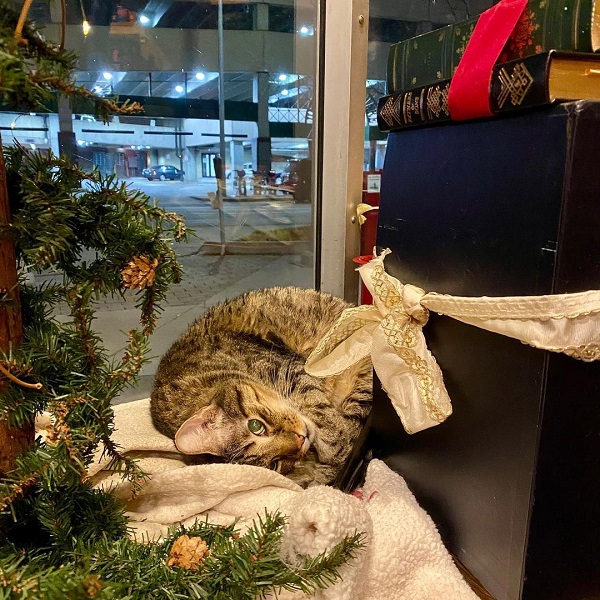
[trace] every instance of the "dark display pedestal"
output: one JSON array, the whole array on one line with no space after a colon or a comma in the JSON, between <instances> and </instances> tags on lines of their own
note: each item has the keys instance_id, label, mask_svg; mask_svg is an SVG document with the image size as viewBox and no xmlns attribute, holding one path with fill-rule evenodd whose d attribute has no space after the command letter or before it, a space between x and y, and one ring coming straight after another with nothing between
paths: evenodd
<instances>
[{"instance_id":1,"label":"dark display pedestal","mask_svg":"<svg viewBox=\"0 0 600 600\"><path fill-rule=\"evenodd\" d=\"M387 398L376 383L370 446L377 457L404 476L422 506L432 515L448 547L497 600L580 600L600 597L600 365L534 349L514 340L433 314L424 330L429 347L441 366L455 413L442 425L410 436L405 433ZM382 180L377 245L394 251L385 261L386 270L401 281L430 291L468 296L531 295L576 292L600 287L600 103L579 102L498 119L410 130L390 135Z\"/></svg>"}]
</instances>

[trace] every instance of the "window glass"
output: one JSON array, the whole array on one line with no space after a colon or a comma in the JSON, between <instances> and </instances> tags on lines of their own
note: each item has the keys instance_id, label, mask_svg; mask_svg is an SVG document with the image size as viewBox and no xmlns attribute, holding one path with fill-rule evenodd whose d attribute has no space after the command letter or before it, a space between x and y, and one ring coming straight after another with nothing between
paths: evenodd
<instances>
[{"instance_id":1,"label":"window glass","mask_svg":"<svg viewBox=\"0 0 600 600\"><path fill-rule=\"evenodd\" d=\"M145 112L139 116L113 117L109 125L60 102L58 112L27 114L0 112L4 144L20 143L31 150L69 154L83 169L99 169L104 175L113 175L149 195L162 206L183 215L197 235L176 249L185 271L183 283L174 286L151 343L153 360L144 370L140 387L129 394L129 398L148 396L158 359L193 319L215 303L253 288L281 285L314 286L313 247L314 202L312 197L313 133L315 74L318 60L317 37L318 0L279 0L275 3L232 0L66 0L66 45L79 55L76 82L99 94L141 101ZM97 325L109 351L120 352L127 330L136 324L135 298L111 298L99 304ZM60 39L61 0L34 1L30 14L44 29L47 39ZM216 177L222 172L224 184L219 187Z\"/></svg>"}]
</instances>

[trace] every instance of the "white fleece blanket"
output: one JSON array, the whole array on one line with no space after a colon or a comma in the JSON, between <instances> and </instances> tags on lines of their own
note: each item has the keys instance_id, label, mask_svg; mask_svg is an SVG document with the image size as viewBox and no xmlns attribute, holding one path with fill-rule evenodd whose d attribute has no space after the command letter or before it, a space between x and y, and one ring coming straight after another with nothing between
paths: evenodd
<instances>
[{"instance_id":1,"label":"white fleece blanket","mask_svg":"<svg viewBox=\"0 0 600 600\"><path fill-rule=\"evenodd\" d=\"M140 467L151 476L135 500L130 499L129 485L121 481L120 475L106 470L106 463L96 462L88 472L97 486L112 486L114 493L127 500L128 513L136 537L156 539L167 533L169 526L180 523L190 524L199 519L221 524L228 524L239 518L240 528L247 526L259 513L279 511L288 516L282 551L287 561L292 561L327 550L356 530L366 532L366 549L341 568L342 581L318 594L317 600L473 600L477 598L458 572L431 519L419 506L403 479L378 459L370 462L363 488L350 495L326 486L317 486L304 490L280 474L258 467L227 464L187 465L180 459L172 441L155 430L150 419L149 399L115 406L115 431L113 438L125 453L138 456ZM300 594L279 594L280 599L301 598Z\"/></svg>"}]
</instances>

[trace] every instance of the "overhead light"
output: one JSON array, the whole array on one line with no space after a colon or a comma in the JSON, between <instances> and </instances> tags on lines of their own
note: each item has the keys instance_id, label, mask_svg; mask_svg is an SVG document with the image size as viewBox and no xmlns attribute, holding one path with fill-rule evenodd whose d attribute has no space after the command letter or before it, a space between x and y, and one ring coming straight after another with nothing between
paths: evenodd
<instances>
[{"instance_id":1,"label":"overhead light","mask_svg":"<svg viewBox=\"0 0 600 600\"><path fill-rule=\"evenodd\" d=\"M99 86L95 86L94 88L94 92L98 94L102 92L102 88Z\"/></svg>"},{"instance_id":2,"label":"overhead light","mask_svg":"<svg viewBox=\"0 0 600 600\"><path fill-rule=\"evenodd\" d=\"M195 76L197 80L199 80L201 81L205 79L205 74L202 72L197 72Z\"/></svg>"},{"instance_id":3,"label":"overhead light","mask_svg":"<svg viewBox=\"0 0 600 600\"><path fill-rule=\"evenodd\" d=\"M108 80L112 79L112 73L108 72L104 72L103 75L104 79Z\"/></svg>"},{"instance_id":4,"label":"overhead light","mask_svg":"<svg viewBox=\"0 0 600 600\"><path fill-rule=\"evenodd\" d=\"M175 88L175 91L179 93L182 93L184 90L183 86L179 85L178 84Z\"/></svg>"},{"instance_id":5,"label":"overhead light","mask_svg":"<svg viewBox=\"0 0 600 600\"><path fill-rule=\"evenodd\" d=\"M305 36L309 36L313 35L313 28L305 25L303 25L298 30L301 35Z\"/></svg>"},{"instance_id":6,"label":"overhead light","mask_svg":"<svg viewBox=\"0 0 600 600\"><path fill-rule=\"evenodd\" d=\"M281 91L281 95L286 96L289 94L289 90L288 89L284 89Z\"/></svg>"},{"instance_id":7,"label":"overhead light","mask_svg":"<svg viewBox=\"0 0 600 600\"><path fill-rule=\"evenodd\" d=\"M14 120L10 125L11 129L15 129L16 127L16 123Z\"/></svg>"},{"instance_id":8,"label":"overhead light","mask_svg":"<svg viewBox=\"0 0 600 600\"><path fill-rule=\"evenodd\" d=\"M287 77L287 75L285 74L280 74L278 77L279 81L286 81Z\"/></svg>"},{"instance_id":9,"label":"overhead light","mask_svg":"<svg viewBox=\"0 0 600 600\"><path fill-rule=\"evenodd\" d=\"M35 150L36 148L36 144L32 143L30 145L31 150Z\"/></svg>"},{"instance_id":10,"label":"overhead light","mask_svg":"<svg viewBox=\"0 0 600 600\"><path fill-rule=\"evenodd\" d=\"M142 14L139 18L139 22L143 25L146 25L151 22L148 16Z\"/></svg>"},{"instance_id":11,"label":"overhead light","mask_svg":"<svg viewBox=\"0 0 600 600\"><path fill-rule=\"evenodd\" d=\"M90 23L86 20L85 19L82 23L82 28L84 36L86 36L90 33L91 29L91 27Z\"/></svg>"},{"instance_id":12,"label":"overhead light","mask_svg":"<svg viewBox=\"0 0 600 600\"><path fill-rule=\"evenodd\" d=\"M85 144L86 143L82 140L77 140L77 144L80 146L84 146Z\"/></svg>"}]
</instances>

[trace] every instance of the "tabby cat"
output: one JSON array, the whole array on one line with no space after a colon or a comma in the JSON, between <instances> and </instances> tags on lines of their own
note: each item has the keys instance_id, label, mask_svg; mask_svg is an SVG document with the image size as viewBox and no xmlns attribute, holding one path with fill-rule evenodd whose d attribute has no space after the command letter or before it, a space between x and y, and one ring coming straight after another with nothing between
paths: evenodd
<instances>
[{"instance_id":1,"label":"tabby cat","mask_svg":"<svg viewBox=\"0 0 600 600\"><path fill-rule=\"evenodd\" d=\"M317 378L308 375L304 369L306 358L348 305L342 300L325 293L293 287L275 287L247 293L210 309L195 321L164 355L159 364L151 397L152 418L158 430L174 439L178 450L185 454L217 456L223 461L268 467L286 475L304 487L313 484L327 484L333 480L349 454L370 410L372 373L369 359L335 377Z\"/></svg>"}]
</instances>

